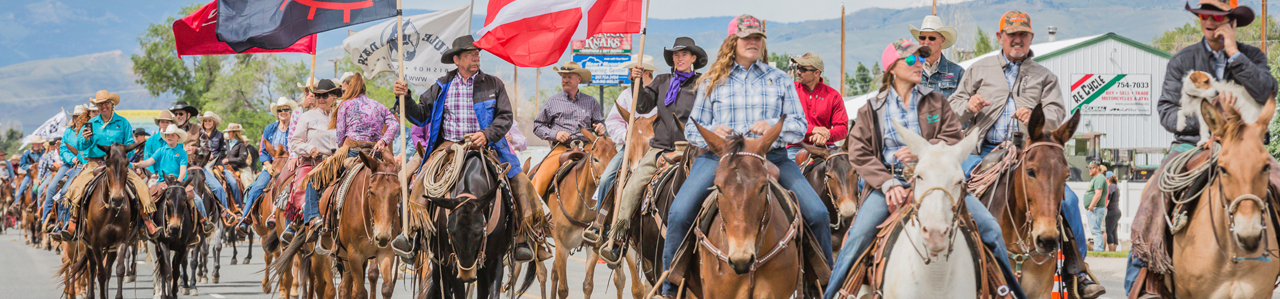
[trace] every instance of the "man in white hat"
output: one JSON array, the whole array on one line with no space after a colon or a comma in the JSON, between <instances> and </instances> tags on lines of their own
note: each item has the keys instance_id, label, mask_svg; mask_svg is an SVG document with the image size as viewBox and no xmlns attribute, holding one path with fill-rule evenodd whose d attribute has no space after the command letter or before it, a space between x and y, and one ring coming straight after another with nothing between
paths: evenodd
<instances>
[{"instance_id":1,"label":"man in white hat","mask_svg":"<svg viewBox=\"0 0 1280 299\"><path fill-rule=\"evenodd\" d=\"M965 70L955 63L945 58L941 51L949 48L955 43L957 36L957 31L949 26L943 26L942 20L936 16L931 15L925 17L920 28L909 25L909 29L913 37L917 38L921 45L930 49L930 54L925 60L923 67L924 71L921 83L939 92L948 97L957 89L957 84L963 76Z\"/></svg>"},{"instance_id":2,"label":"man in white hat","mask_svg":"<svg viewBox=\"0 0 1280 299\"><path fill-rule=\"evenodd\" d=\"M38 163L39 159L44 155L45 151L44 139L38 135L33 136L30 144L31 148L22 153L18 166L20 170L28 171L31 165ZM22 194L31 183L32 179L32 175L29 175L24 177L15 193L15 198Z\"/></svg>"},{"instance_id":3,"label":"man in white hat","mask_svg":"<svg viewBox=\"0 0 1280 299\"><path fill-rule=\"evenodd\" d=\"M570 140L580 140L590 143L579 129L593 130L596 135L606 135L602 106L595 98L579 91L579 84L591 83L592 73L575 62L570 61L557 68L553 68L562 78L562 92L549 96L534 121L534 135L555 145L547 157L556 157L569 150ZM531 180L537 194L545 199L547 190L559 165L539 165L532 171Z\"/></svg>"},{"instance_id":4,"label":"man in white hat","mask_svg":"<svg viewBox=\"0 0 1280 299\"><path fill-rule=\"evenodd\" d=\"M287 161L276 161L268 151L268 147L281 147L288 148L290 123L294 112L299 110L299 104L287 97L281 97L271 105L269 111L276 117L277 121L264 127L259 144L258 155L263 164L262 170L251 184L245 194L243 211L251 211L256 200L261 196L263 191L270 183L272 176L268 171L273 163L287 163ZM251 217L243 217L240 229L246 234L252 221ZM268 225L274 225L275 219L266 219Z\"/></svg>"}]
</instances>

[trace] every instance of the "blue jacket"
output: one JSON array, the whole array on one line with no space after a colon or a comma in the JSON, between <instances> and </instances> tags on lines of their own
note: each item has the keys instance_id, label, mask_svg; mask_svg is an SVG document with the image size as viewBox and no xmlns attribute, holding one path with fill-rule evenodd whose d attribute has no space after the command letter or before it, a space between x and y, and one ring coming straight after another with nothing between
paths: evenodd
<instances>
[{"instance_id":1,"label":"blue jacket","mask_svg":"<svg viewBox=\"0 0 1280 299\"><path fill-rule=\"evenodd\" d=\"M266 151L266 143L269 142L272 146L288 146L288 138L287 124L285 130L279 129L280 123L277 121L266 126L262 132L261 139L268 142L263 142L259 141L259 157L262 162L268 162L273 161L274 158Z\"/></svg>"},{"instance_id":2,"label":"blue jacket","mask_svg":"<svg viewBox=\"0 0 1280 299\"><path fill-rule=\"evenodd\" d=\"M939 60L939 64L937 69L932 75L924 76L921 83L949 98L956 90L960 81L964 74L965 70L957 64L947 59L944 54Z\"/></svg>"},{"instance_id":3,"label":"blue jacket","mask_svg":"<svg viewBox=\"0 0 1280 299\"><path fill-rule=\"evenodd\" d=\"M522 168L518 157L514 154L505 138L505 134L511 123L511 116L510 105L501 82L498 78L481 72L476 74L474 95L476 99L473 104L479 127L483 128L480 132L486 134L489 142L489 147L497 153L499 162L507 163L511 166L507 174L508 179L520 174ZM428 99L434 99L431 105L419 105L413 102L411 98L406 98L406 114L410 122L417 126L429 127L428 144L424 150L429 153L443 142L440 132L448 89L451 81L458 73L455 69L436 81L434 85L419 98L424 102ZM494 123L499 120L499 115L506 115L499 124L506 124L507 127L501 127ZM430 107L429 113L423 108ZM423 159L424 164L428 159Z\"/></svg>"},{"instance_id":4,"label":"blue jacket","mask_svg":"<svg viewBox=\"0 0 1280 299\"><path fill-rule=\"evenodd\" d=\"M32 164L37 164L44 152L35 152L31 149L29 149L22 154L19 164L19 169L27 170Z\"/></svg>"},{"instance_id":5,"label":"blue jacket","mask_svg":"<svg viewBox=\"0 0 1280 299\"><path fill-rule=\"evenodd\" d=\"M93 118L87 125L91 126L93 133L92 138L80 138L75 146L85 158L99 158L103 157L107 154L96 145L107 146L115 144L131 145L135 142L132 136L133 129L129 122L125 118L114 113L110 122L106 122L102 119L102 115ZM133 153L128 153L131 157Z\"/></svg>"},{"instance_id":6,"label":"blue jacket","mask_svg":"<svg viewBox=\"0 0 1280 299\"><path fill-rule=\"evenodd\" d=\"M72 153L67 146L68 143L79 144L81 138L79 132L70 128L66 128L62 137L62 142L60 142L59 151L61 162L66 166L74 165L81 160L81 156Z\"/></svg>"}]
</instances>

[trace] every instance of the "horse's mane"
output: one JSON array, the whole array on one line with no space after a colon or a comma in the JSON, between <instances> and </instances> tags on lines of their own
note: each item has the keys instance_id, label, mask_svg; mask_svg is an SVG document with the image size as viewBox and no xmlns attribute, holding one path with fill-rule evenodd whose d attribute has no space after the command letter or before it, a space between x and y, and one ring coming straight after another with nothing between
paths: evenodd
<instances>
[{"instance_id":1,"label":"horse's mane","mask_svg":"<svg viewBox=\"0 0 1280 299\"><path fill-rule=\"evenodd\" d=\"M735 134L726 138L726 143L725 147L726 153L729 153L729 155L732 155L742 151L745 146L746 139L741 135Z\"/></svg>"}]
</instances>

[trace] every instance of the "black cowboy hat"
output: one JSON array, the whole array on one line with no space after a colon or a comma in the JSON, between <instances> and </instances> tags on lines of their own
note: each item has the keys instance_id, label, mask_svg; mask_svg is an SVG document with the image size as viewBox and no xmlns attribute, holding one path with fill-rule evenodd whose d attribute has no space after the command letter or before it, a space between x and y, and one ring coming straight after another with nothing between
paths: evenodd
<instances>
[{"instance_id":1,"label":"black cowboy hat","mask_svg":"<svg viewBox=\"0 0 1280 299\"><path fill-rule=\"evenodd\" d=\"M336 85L332 80L328 79L321 79L317 84L315 88L312 93L317 95L324 94L332 93L341 94L342 90L336 86Z\"/></svg>"},{"instance_id":2,"label":"black cowboy hat","mask_svg":"<svg viewBox=\"0 0 1280 299\"><path fill-rule=\"evenodd\" d=\"M173 106L169 107L169 111L176 111L181 110L187 112L190 116L194 116L199 114L199 110L195 107L189 105L184 101L176 101Z\"/></svg>"},{"instance_id":3,"label":"black cowboy hat","mask_svg":"<svg viewBox=\"0 0 1280 299\"><path fill-rule=\"evenodd\" d=\"M145 129L141 128L135 128L133 132L133 136L150 136L150 135Z\"/></svg>"},{"instance_id":4,"label":"black cowboy hat","mask_svg":"<svg viewBox=\"0 0 1280 299\"><path fill-rule=\"evenodd\" d=\"M1197 8L1192 8L1189 2L1185 4L1184 9L1195 14L1199 14L1219 16L1226 16L1231 19L1236 21L1236 27L1244 27L1252 23L1255 18L1255 13L1249 6L1239 6L1233 7L1228 3L1221 0L1200 0Z\"/></svg>"},{"instance_id":5,"label":"black cowboy hat","mask_svg":"<svg viewBox=\"0 0 1280 299\"><path fill-rule=\"evenodd\" d=\"M452 43L451 48L443 53L441 58L441 62L447 64L455 64L453 57L465 51L480 50L478 47L474 46L474 38L468 34L457 38Z\"/></svg>"},{"instance_id":6,"label":"black cowboy hat","mask_svg":"<svg viewBox=\"0 0 1280 299\"><path fill-rule=\"evenodd\" d=\"M706 52L700 47L695 44L694 40L688 37L678 37L671 48L664 49L664 58L668 65L674 68L673 54L677 51L682 50L686 50L693 54L696 57L693 68L695 70L703 68L708 62L708 58Z\"/></svg>"}]
</instances>

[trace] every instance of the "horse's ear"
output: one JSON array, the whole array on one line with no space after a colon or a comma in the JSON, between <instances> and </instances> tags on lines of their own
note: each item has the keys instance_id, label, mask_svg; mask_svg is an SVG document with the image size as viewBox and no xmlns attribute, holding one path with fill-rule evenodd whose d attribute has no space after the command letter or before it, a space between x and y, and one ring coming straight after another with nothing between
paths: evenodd
<instances>
[{"instance_id":1,"label":"horse's ear","mask_svg":"<svg viewBox=\"0 0 1280 299\"><path fill-rule=\"evenodd\" d=\"M77 156L81 155L79 153L79 149L76 148L76 147L69 143L64 143L68 149L73 155Z\"/></svg>"},{"instance_id":2,"label":"horse's ear","mask_svg":"<svg viewBox=\"0 0 1280 299\"><path fill-rule=\"evenodd\" d=\"M615 104L615 108L618 112L622 119L629 121L631 121L631 114L629 110L625 109L620 105L616 103ZM624 107L627 108L631 108L629 107Z\"/></svg>"},{"instance_id":3,"label":"horse's ear","mask_svg":"<svg viewBox=\"0 0 1280 299\"><path fill-rule=\"evenodd\" d=\"M110 147L97 144L94 144L97 148L105 153L109 153L110 151Z\"/></svg>"},{"instance_id":4,"label":"horse's ear","mask_svg":"<svg viewBox=\"0 0 1280 299\"><path fill-rule=\"evenodd\" d=\"M361 163L367 168L372 171L376 171L379 163L372 157L363 152L359 152L358 155Z\"/></svg>"},{"instance_id":5,"label":"horse's ear","mask_svg":"<svg viewBox=\"0 0 1280 299\"><path fill-rule=\"evenodd\" d=\"M145 145L145 143L143 143L135 142L135 143L125 146L124 152L127 153L135 150L136 149Z\"/></svg>"},{"instance_id":6,"label":"horse's ear","mask_svg":"<svg viewBox=\"0 0 1280 299\"><path fill-rule=\"evenodd\" d=\"M1210 132L1214 135L1220 135L1222 134L1221 130L1225 123L1224 115L1219 111L1217 106L1209 101L1200 101L1201 108L1199 108L1205 123L1201 125L1207 126Z\"/></svg>"},{"instance_id":7,"label":"horse's ear","mask_svg":"<svg viewBox=\"0 0 1280 299\"><path fill-rule=\"evenodd\" d=\"M1067 121L1059 126L1052 134L1058 144L1063 144L1074 137L1074 133L1082 117L1082 112L1078 108Z\"/></svg>"},{"instance_id":8,"label":"horse's ear","mask_svg":"<svg viewBox=\"0 0 1280 299\"><path fill-rule=\"evenodd\" d=\"M952 147L954 148L958 148L962 150L953 150L951 151L955 156L956 161L964 161L974 150L982 139L983 135L975 133L967 135L959 142ZM916 153L913 148L913 153Z\"/></svg>"},{"instance_id":9,"label":"horse's ear","mask_svg":"<svg viewBox=\"0 0 1280 299\"><path fill-rule=\"evenodd\" d=\"M461 204L466 201L460 197L431 197L424 194L423 197L428 199L432 203L440 207L448 210L452 210L457 208Z\"/></svg>"},{"instance_id":10,"label":"horse's ear","mask_svg":"<svg viewBox=\"0 0 1280 299\"><path fill-rule=\"evenodd\" d=\"M695 121L690 121L694 123L700 134L706 142L709 150L715 154L723 156L725 147L727 141L720 136L702 126Z\"/></svg>"},{"instance_id":11,"label":"horse's ear","mask_svg":"<svg viewBox=\"0 0 1280 299\"><path fill-rule=\"evenodd\" d=\"M779 137L784 125L787 116L786 114L782 114L774 125L769 129L757 140L756 147L753 152L762 155L768 152L772 145L777 139Z\"/></svg>"},{"instance_id":12,"label":"horse's ear","mask_svg":"<svg viewBox=\"0 0 1280 299\"><path fill-rule=\"evenodd\" d=\"M526 167L522 169L521 174L525 174L527 177L528 171L528 166L532 164L530 164L531 160L531 157L526 158L526 159L522 165L525 165Z\"/></svg>"},{"instance_id":13,"label":"horse's ear","mask_svg":"<svg viewBox=\"0 0 1280 299\"><path fill-rule=\"evenodd\" d=\"M930 142L915 132L908 129L899 124L897 121L893 121L892 124L897 132L903 140L912 153L918 156L926 152L932 145Z\"/></svg>"},{"instance_id":14,"label":"horse's ear","mask_svg":"<svg viewBox=\"0 0 1280 299\"><path fill-rule=\"evenodd\" d=\"M1045 136L1044 129L1046 122L1044 110L1042 103L1038 103L1032 110L1032 113L1027 124L1030 135L1029 136L1031 141L1037 141L1044 140Z\"/></svg>"},{"instance_id":15,"label":"horse's ear","mask_svg":"<svg viewBox=\"0 0 1280 299\"><path fill-rule=\"evenodd\" d=\"M826 147L820 147L808 144L808 143L801 142L802 147L808 152L812 155L825 159L829 156L830 152Z\"/></svg>"},{"instance_id":16,"label":"horse's ear","mask_svg":"<svg viewBox=\"0 0 1280 299\"><path fill-rule=\"evenodd\" d=\"M1276 105L1274 96L1273 96L1267 100L1262 109L1259 118L1255 121L1254 125L1259 125L1265 127L1269 126L1273 117L1275 113L1275 105Z\"/></svg>"},{"instance_id":17,"label":"horse's ear","mask_svg":"<svg viewBox=\"0 0 1280 299\"><path fill-rule=\"evenodd\" d=\"M594 140L598 137L590 131L585 128L580 128L580 130L586 140Z\"/></svg>"},{"instance_id":18,"label":"horse's ear","mask_svg":"<svg viewBox=\"0 0 1280 299\"><path fill-rule=\"evenodd\" d=\"M424 152L424 148L422 144L417 142L413 142L415 150L415 154L416 153L423 156L424 157L429 156Z\"/></svg>"}]
</instances>

